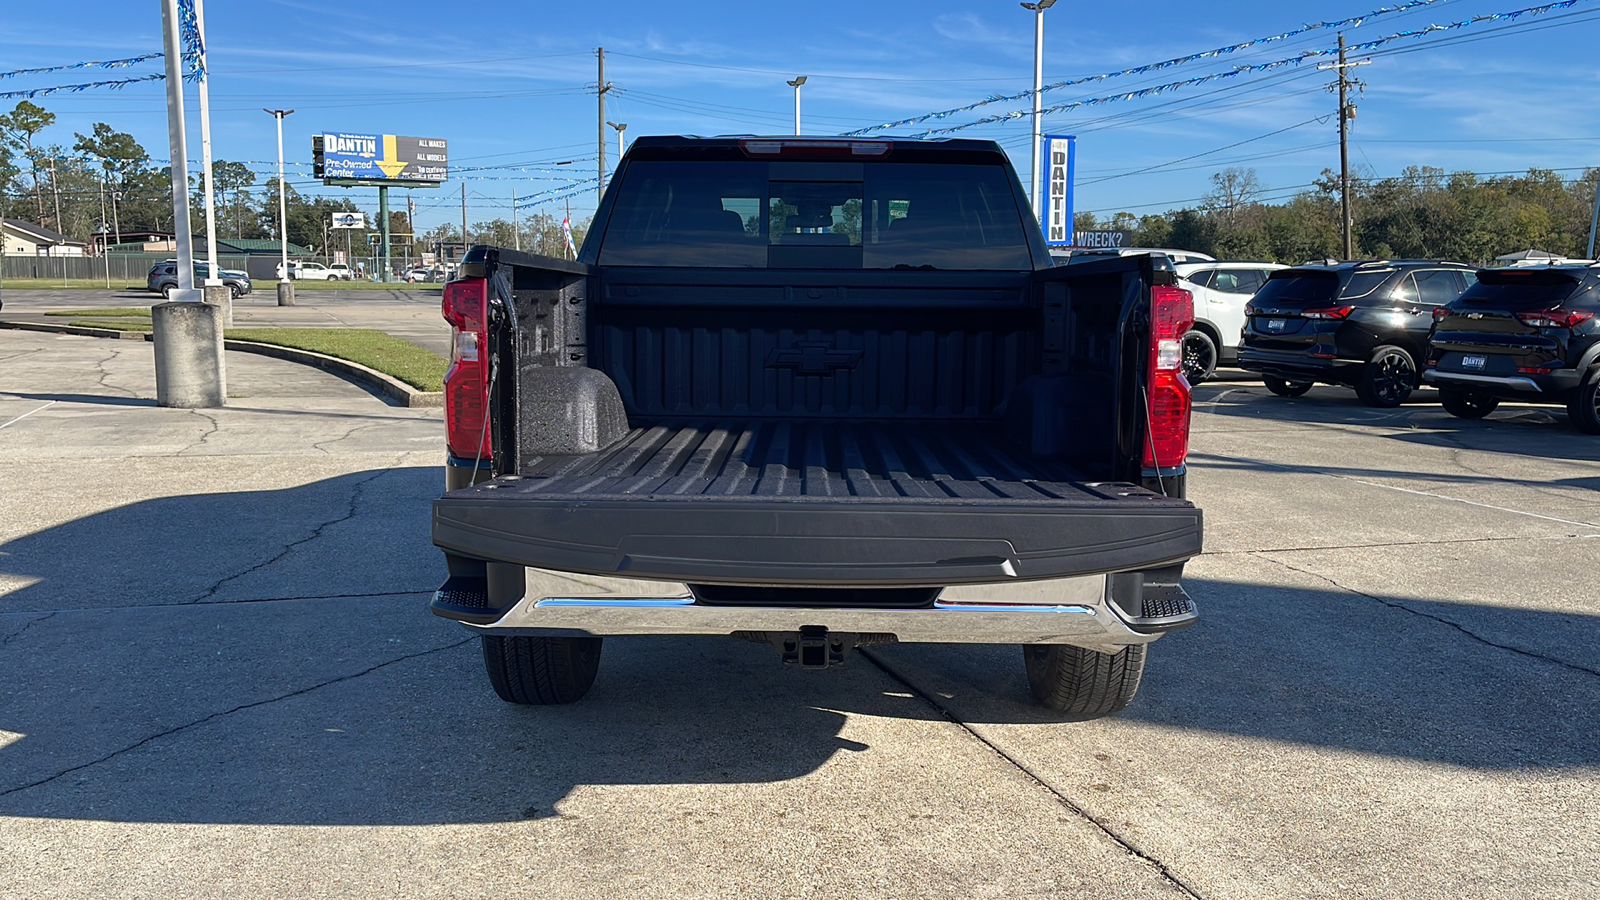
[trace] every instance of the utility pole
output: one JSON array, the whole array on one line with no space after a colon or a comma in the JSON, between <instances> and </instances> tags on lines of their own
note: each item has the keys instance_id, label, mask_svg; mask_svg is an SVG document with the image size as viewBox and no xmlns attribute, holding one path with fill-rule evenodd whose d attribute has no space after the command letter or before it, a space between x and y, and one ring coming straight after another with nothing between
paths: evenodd
<instances>
[{"instance_id":1,"label":"utility pole","mask_svg":"<svg viewBox=\"0 0 1600 900\"><path fill-rule=\"evenodd\" d=\"M467 210L465 188L464 181L461 185L461 230L464 256L468 245L467 230Z\"/></svg>"},{"instance_id":2,"label":"utility pole","mask_svg":"<svg viewBox=\"0 0 1600 900\"><path fill-rule=\"evenodd\" d=\"M1356 105L1349 103L1350 88L1360 88L1363 83L1349 78L1346 69L1368 64L1371 60L1347 61L1344 35L1340 33L1338 38L1339 60L1337 64L1319 66L1320 70L1335 69L1338 75L1337 89L1339 101L1339 121L1341 180L1341 228L1343 240L1343 259L1350 260L1354 257L1353 240L1353 222L1351 209L1348 149L1348 122L1354 118Z\"/></svg>"},{"instance_id":3,"label":"utility pole","mask_svg":"<svg viewBox=\"0 0 1600 900\"><path fill-rule=\"evenodd\" d=\"M605 95L613 87L605 80L605 65L604 48L597 48L598 66L597 97L598 101L598 166L597 203L602 196L605 187L606 165L606 141L604 131L606 126Z\"/></svg>"},{"instance_id":4,"label":"utility pole","mask_svg":"<svg viewBox=\"0 0 1600 900\"><path fill-rule=\"evenodd\" d=\"M807 82L807 76L801 75L786 83L794 89L794 132L797 137L802 133L801 118L801 105L800 88Z\"/></svg>"},{"instance_id":5,"label":"utility pole","mask_svg":"<svg viewBox=\"0 0 1600 900\"><path fill-rule=\"evenodd\" d=\"M54 224L55 231L64 233L61 218L60 198L59 187L56 171L56 157L52 156L50 160L50 168L55 217Z\"/></svg>"}]
</instances>

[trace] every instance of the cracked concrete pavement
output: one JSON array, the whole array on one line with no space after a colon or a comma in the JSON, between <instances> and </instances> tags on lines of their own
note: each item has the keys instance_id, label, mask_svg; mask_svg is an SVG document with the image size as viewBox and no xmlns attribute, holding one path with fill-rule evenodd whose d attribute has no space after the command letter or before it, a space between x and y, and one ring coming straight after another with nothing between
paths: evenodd
<instances>
[{"instance_id":1,"label":"cracked concrete pavement","mask_svg":"<svg viewBox=\"0 0 1600 900\"><path fill-rule=\"evenodd\" d=\"M4 331L0 335L0 817L0 897L216 897L761 896L966 897L1574 897L1600 894L1600 605L1593 588L1600 547L1600 443L1569 431L1556 410L1506 405L1482 423L1453 420L1431 403L1374 412L1333 387L1288 402L1245 383L1200 388L1190 493L1207 511L1207 551L1186 573L1204 621L1153 646L1142 694L1122 717L1063 724L1029 705L1016 647L886 645L825 674L783 669L770 649L723 639L609 639L595 692L571 708L513 709L492 697L470 636L425 612L443 571L427 537L427 502L441 488L438 411L398 409L326 373L263 357L229 354L229 407L200 415L154 407L149 345Z\"/></svg>"}]
</instances>

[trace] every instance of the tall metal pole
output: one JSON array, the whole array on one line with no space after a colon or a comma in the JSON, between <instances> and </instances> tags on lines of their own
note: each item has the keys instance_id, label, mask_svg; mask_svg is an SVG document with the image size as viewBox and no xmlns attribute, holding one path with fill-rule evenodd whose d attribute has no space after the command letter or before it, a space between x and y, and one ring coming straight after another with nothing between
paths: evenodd
<instances>
[{"instance_id":1,"label":"tall metal pole","mask_svg":"<svg viewBox=\"0 0 1600 900\"><path fill-rule=\"evenodd\" d=\"M283 120L287 115L292 114L294 110L263 109L275 118L277 133L279 200L279 225L281 250L280 275L277 288L278 304L282 306L294 306L293 293L293 286L289 278L287 251L287 227L285 174L283 140Z\"/></svg>"},{"instance_id":2,"label":"tall metal pole","mask_svg":"<svg viewBox=\"0 0 1600 900\"><path fill-rule=\"evenodd\" d=\"M786 83L793 88L794 96L794 132L796 136L802 134L800 87L807 82L807 76L801 75Z\"/></svg>"},{"instance_id":3,"label":"tall metal pole","mask_svg":"<svg viewBox=\"0 0 1600 900\"><path fill-rule=\"evenodd\" d=\"M519 251L521 250L520 237L520 227L515 188L512 188L511 198L512 202L514 248Z\"/></svg>"},{"instance_id":4,"label":"tall metal pole","mask_svg":"<svg viewBox=\"0 0 1600 900\"><path fill-rule=\"evenodd\" d=\"M208 287L219 287L223 285L216 248L214 203L215 197L209 112L209 80L203 8L203 0L194 0L196 28L200 41L199 56L200 78L198 85L199 106L202 140L203 185L205 196L204 213L205 217L208 272L204 283Z\"/></svg>"},{"instance_id":5,"label":"tall metal pole","mask_svg":"<svg viewBox=\"0 0 1600 900\"><path fill-rule=\"evenodd\" d=\"M162 0L169 129L170 173L173 198L174 232L177 260L177 290L171 299L192 302L198 300L193 279L194 266L187 173L186 142L182 88L182 61L176 0Z\"/></svg>"},{"instance_id":6,"label":"tall metal pole","mask_svg":"<svg viewBox=\"0 0 1600 900\"><path fill-rule=\"evenodd\" d=\"M464 181L461 185L461 229L463 248L464 255L468 245L467 228L467 210L465 188Z\"/></svg>"},{"instance_id":7,"label":"tall metal pole","mask_svg":"<svg viewBox=\"0 0 1600 900\"><path fill-rule=\"evenodd\" d=\"M606 160L606 142L604 132L606 126L605 95L611 87L605 80L605 61L604 50L602 46L597 49L598 65L598 76L597 87L598 109L597 130L598 138L598 160L597 203L603 195L607 171Z\"/></svg>"},{"instance_id":8,"label":"tall metal pole","mask_svg":"<svg viewBox=\"0 0 1600 900\"><path fill-rule=\"evenodd\" d=\"M376 264L380 274L379 282L388 283L392 280L392 237L387 185L380 184L378 188L379 210L379 228L380 242L379 249L380 261Z\"/></svg>"},{"instance_id":9,"label":"tall metal pole","mask_svg":"<svg viewBox=\"0 0 1600 900\"><path fill-rule=\"evenodd\" d=\"M1338 37L1339 57L1338 81L1339 99L1339 129L1340 139L1342 230L1343 240L1343 259L1348 260L1353 259L1353 241L1349 178L1348 143L1348 123L1350 112L1347 102L1348 80L1346 76L1346 53L1344 36L1341 32Z\"/></svg>"},{"instance_id":10,"label":"tall metal pole","mask_svg":"<svg viewBox=\"0 0 1600 900\"><path fill-rule=\"evenodd\" d=\"M1044 11L1055 4L1056 0L1040 0L1034 3L1024 2L1020 6L1035 13L1035 48L1032 113L1031 172L1031 200L1036 219L1043 223L1043 208L1041 200L1041 174L1042 114Z\"/></svg>"}]
</instances>

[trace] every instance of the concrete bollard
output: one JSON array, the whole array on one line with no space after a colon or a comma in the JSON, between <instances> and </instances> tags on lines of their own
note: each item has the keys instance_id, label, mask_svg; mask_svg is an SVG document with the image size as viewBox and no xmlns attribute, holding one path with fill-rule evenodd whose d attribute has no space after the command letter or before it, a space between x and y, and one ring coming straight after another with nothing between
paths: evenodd
<instances>
[{"instance_id":1,"label":"concrete bollard","mask_svg":"<svg viewBox=\"0 0 1600 900\"><path fill-rule=\"evenodd\" d=\"M212 303L168 302L154 305L152 310L157 396L158 406L179 408L212 408L224 406L226 396L222 338L222 309Z\"/></svg>"},{"instance_id":2,"label":"concrete bollard","mask_svg":"<svg viewBox=\"0 0 1600 900\"><path fill-rule=\"evenodd\" d=\"M221 312L220 321L223 327L231 327L233 323L233 296L231 288L225 285L204 287L204 298L206 303L217 306Z\"/></svg>"},{"instance_id":3,"label":"concrete bollard","mask_svg":"<svg viewBox=\"0 0 1600 900\"><path fill-rule=\"evenodd\" d=\"M292 282L285 280L280 280L277 284L277 301L279 306L295 306L294 289Z\"/></svg>"}]
</instances>

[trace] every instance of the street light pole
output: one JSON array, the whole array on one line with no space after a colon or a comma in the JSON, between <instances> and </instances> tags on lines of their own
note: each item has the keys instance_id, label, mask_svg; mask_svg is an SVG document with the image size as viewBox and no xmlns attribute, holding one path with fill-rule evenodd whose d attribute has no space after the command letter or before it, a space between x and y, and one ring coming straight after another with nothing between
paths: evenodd
<instances>
[{"instance_id":1,"label":"street light pole","mask_svg":"<svg viewBox=\"0 0 1600 900\"><path fill-rule=\"evenodd\" d=\"M619 164L625 148L624 141L624 133L627 127L627 123L622 123L612 122L608 120L606 124L612 127L617 131L618 137L618 158Z\"/></svg>"},{"instance_id":2,"label":"street light pole","mask_svg":"<svg viewBox=\"0 0 1600 900\"><path fill-rule=\"evenodd\" d=\"M287 227L283 140L283 119L295 110L263 109L275 118L277 127L278 168L280 219L279 224L281 247L281 275L277 287L278 305L283 306L294 306L294 294L293 285L289 279L287 252Z\"/></svg>"},{"instance_id":3,"label":"street light pole","mask_svg":"<svg viewBox=\"0 0 1600 900\"><path fill-rule=\"evenodd\" d=\"M1033 3L1023 1L1020 6L1034 12L1036 20L1032 118L1031 199L1036 218L1042 223L1040 152L1042 141L1042 112L1044 11L1054 5L1057 0L1039 0Z\"/></svg>"},{"instance_id":4,"label":"street light pole","mask_svg":"<svg viewBox=\"0 0 1600 900\"><path fill-rule=\"evenodd\" d=\"M807 82L807 76L801 75L787 82L794 90L794 132L797 136L802 133L801 126L801 110L800 87Z\"/></svg>"}]
</instances>

